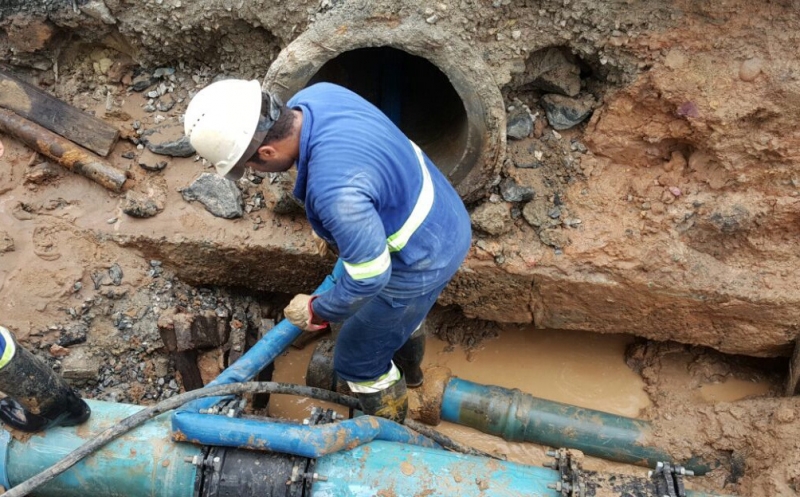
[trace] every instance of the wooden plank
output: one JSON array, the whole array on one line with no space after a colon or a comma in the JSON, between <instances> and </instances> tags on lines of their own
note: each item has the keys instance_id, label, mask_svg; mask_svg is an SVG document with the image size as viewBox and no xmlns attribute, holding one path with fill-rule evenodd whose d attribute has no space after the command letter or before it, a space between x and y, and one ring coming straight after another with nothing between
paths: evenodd
<instances>
[{"instance_id":1,"label":"wooden plank","mask_svg":"<svg viewBox=\"0 0 800 497\"><path fill-rule=\"evenodd\" d=\"M0 106L9 110L104 157L110 153L119 136L119 130L102 120L86 113L17 78L4 68L0 67Z\"/></svg>"},{"instance_id":2,"label":"wooden plank","mask_svg":"<svg viewBox=\"0 0 800 497\"><path fill-rule=\"evenodd\" d=\"M795 342L794 352L790 360L789 367L786 389L786 396L792 396L800 394L800 337Z\"/></svg>"},{"instance_id":3,"label":"wooden plank","mask_svg":"<svg viewBox=\"0 0 800 497\"><path fill-rule=\"evenodd\" d=\"M200 371L197 362L197 350L191 350L183 352L172 352L171 355L174 361L177 370L180 374L181 378L181 383L185 391L189 391L199 389L204 386Z\"/></svg>"}]
</instances>

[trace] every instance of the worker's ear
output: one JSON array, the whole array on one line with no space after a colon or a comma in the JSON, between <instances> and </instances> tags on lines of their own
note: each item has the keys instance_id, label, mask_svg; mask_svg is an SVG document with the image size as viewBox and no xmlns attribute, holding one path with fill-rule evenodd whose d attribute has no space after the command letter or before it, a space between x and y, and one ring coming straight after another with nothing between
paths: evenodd
<instances>
[{"instance_id":1,"label":"worker's ear","mask_svg":"<svg viewBox=\"0 0 800 497\"><path fill-rule=\"evenodd\" d=\"M262 145L256 150L256 155L262 160L266 160L271 159L275 157L277 152L275 148L271 145Z\"/></svg>"}]
</instances>

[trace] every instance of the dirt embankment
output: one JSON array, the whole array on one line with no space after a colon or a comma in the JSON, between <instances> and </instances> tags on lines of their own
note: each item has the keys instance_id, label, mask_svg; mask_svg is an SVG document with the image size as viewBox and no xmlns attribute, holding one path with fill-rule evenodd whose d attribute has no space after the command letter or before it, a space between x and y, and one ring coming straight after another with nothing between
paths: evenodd
<instances>
[{"instance_id":1,"label":"dirt embankment","mask_svg":"<svg viewBox=\"0 0 800 497\"><path fill-rule=\"evenodd\" d=\"M404 23L433 27L471 44L490 67L507 109L508 140L495 177L481 200L470 205L476 234L468 262L439 302L484 321L533 322L541 328L620 332L758 356L786 356L797 336L800 319L797 240L800 132L794 122L800 105L800 64L794 55L800 34L800 15L791 2L699 4L695 2L442 2L432 6L415 2L193 2L169 0L132 5L120 0L91 0L66 8L62 2L8 2L0 8L0 53L25 79L120 128L124 137L107 160L130 176L128 190L121 196L61 170L4 135L0 174L0 310L4 324L60 363L81 335L88 340L91 364L97 348L119 350L106 369L77 373L104 379L131 370L122 383L147 385L126 400L146 402L175 391L173 364L147 364L159 347L152 305L133 297L155 298L163 289L152 281L158 264L193 284L239 286L262 291L309 291L319 282L333 261L314 256L303 216L285 195L290 178L252 178L242 184L241 216L233 220L218 218L180 194L204 169L193 159L154 155L143 145L180 136L182 111L193 92L222 75L261 79L278 53L304 31L333 16L378 23L391 29ZM698 426L703 435L686 449L730 453L738 466L709 479L710 489L734 489L744 495L792 495L798 486L795 401L770 399L696 407L665 385L673 351L660 349L639 366L656 406L648 415L670 445L682 447L680 426ZM563 130L546 106L563 100L545 95L574 92L571 111L591 110L591 116ZM495 331L480 320L465 328L446 326L439 332L451 342L470 345ZM540 65L556 56L562 54L556 79L539 78ZM219 351L204 359L211 372L220 365ZM684 368L718 363L705 355ZM187 288L183 300L204 299ZM115 264L125 276L114 284Z\"/></svg>"},{"instance_id":2,"label":"dirt embankment","mask_svg":"<svg viewBox=\"0 0 800 497\"><path fill-rule=\"evenodd\" d=\"M134 7L112 1L77 2L74 10L56 3L12 4L3 8L1 49L11 63L33 69L34 79L69 101L83 94L102 99L133 83L135 67L179 66L188 69L199 86L219 74L261 78L278 52L301 34L331 19L341 21L340 37L363 23L379 24L387 29L428 29L460 38L479 50L507 103L509 131L506 155L484 200L475 204L476 243L466 267L443 297L443 303L459 305L470 317L509 322L533 322L541 328L584 329L600 332L625 331L648 337L710 346L726 352L770 356L787 354L798 331L797 254L792 248L797 229L797 129L792 123L798 107L798 63L792 54L800 21L790 2L774 2L764 7L743 1L710 5L687 2L495 2L490 5L446 1L431 7L412 2L310 3L153 2ZM268 287L213 256L202 259L170 249L175 267L203 266L185 277L198 281ZM310 287L327 266L302 257L304 280L289 275L281 285ZM107 50L92 61L91 78L69 82L71 69L91 47ZM592 118L567 128L553 123L552 106L564 115L589 111ZM520 109L529 109L530 129L519 133ZM542 76L543 65L553 63L558 69ZM174 104L177 113L185 102L183 94ZM564 56L554 63L553 49ZM430 50L448 50L445 43Z\"/></svg>"}]
</instances>

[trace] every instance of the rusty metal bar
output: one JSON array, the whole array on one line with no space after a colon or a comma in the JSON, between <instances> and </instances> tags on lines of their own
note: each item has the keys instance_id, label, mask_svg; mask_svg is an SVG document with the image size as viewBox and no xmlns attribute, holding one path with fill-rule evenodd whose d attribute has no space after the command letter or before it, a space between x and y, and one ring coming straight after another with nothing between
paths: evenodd
<instances>
[{"instance_id":1,"label":"rusty metal bar","mask_svg":"<svg viewBox=\"0 0 800 497\"><path fill-rule=\"evenodd\" d=\"M53 160L62 166L76 173L83 175L110 190L117 192L121 192L127 178L125 173L115 168L96 156L66 139L6 109L0 109L0 130L18 139L31 148Z\"/></svg>"}]
</instances>

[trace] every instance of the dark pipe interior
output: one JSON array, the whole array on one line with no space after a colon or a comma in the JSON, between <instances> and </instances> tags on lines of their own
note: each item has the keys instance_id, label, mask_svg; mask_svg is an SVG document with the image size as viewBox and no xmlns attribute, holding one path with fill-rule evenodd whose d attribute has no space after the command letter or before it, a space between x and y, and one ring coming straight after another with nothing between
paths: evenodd
<instances>
[{"instance_id":1,"label":"dark pipe interior","mask_svg":"<svg viewBox=\"0 0 800 497\"><path fill-rule=\"evenodd\" d=\"M325 63L308 83L331 82L349 88L362 96L378 107L398 125L410 139L417 143L449 178L452 183L457 184L472 165L457 167L465 153L469 129L468 116L462 101L445 74L428 60L391 47L357 49L343 53Z\"/></svg>"}]
</instances>

